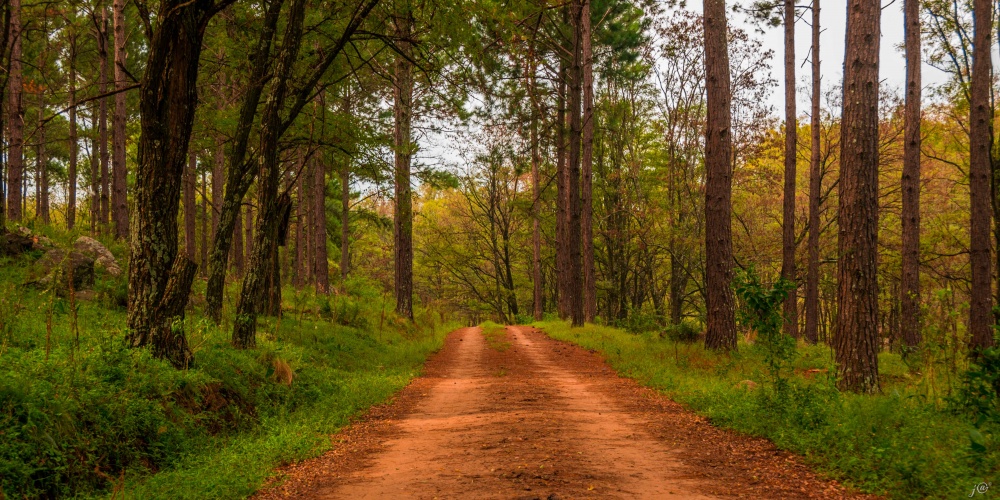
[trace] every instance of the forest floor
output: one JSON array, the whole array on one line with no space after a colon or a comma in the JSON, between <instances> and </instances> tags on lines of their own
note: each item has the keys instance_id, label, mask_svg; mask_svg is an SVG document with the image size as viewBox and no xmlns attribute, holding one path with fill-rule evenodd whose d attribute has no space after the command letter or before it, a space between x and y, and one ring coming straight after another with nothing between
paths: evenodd
<instances>
[{"instance_id":1,"label":"forest floor","mask_svg":"<svg viewBox=\"0 0 1000 500\"><path fill-rule=\"evenodd\" d=\"M255 498L539 498L705 498L728 497L767 498L868 498L816 474L796 455L777 449L768 441L713 427L704 419L658 393L619 376L591 351L552 339L531 327L510 327L486 336L481 328L464 328L450 334L443 349L429 359L424 376L417 378L390 403L373 408L366 416L332 437L334 447L323 456L284 467Z\"/></svg>"}]
</instances>

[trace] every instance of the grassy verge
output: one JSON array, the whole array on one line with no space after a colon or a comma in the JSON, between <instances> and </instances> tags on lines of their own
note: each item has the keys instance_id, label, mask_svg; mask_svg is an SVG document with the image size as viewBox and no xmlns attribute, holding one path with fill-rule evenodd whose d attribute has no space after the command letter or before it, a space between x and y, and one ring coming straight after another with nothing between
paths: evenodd
<instances>
[{"instance_id":1,"label":"grassy verge","mask_svg":"<svg viewBox=\"0 0 1000 500\"><path fill-rule=\"evenodd\" d=\"M662 340L657 333L632 334L612 328L590 325L575 330L560 321L535 324L554 338L599 351L619 373L661 391L720 426L772 440L778 446L801 454L822 472L867 492L899 498L953 498L970 493L979 482L991 482L1000 475L1000 456L997 445L998 430L991 424L980 424L978 430L969 417L954 414L940 398L929 398L897 356L885 352L880 358L884 392L880 395L864 396L837 392L833 383L832 355L828 347L799 345L787 389L778 392L768 381L768 372L760 351L742 343L739 352L731 355L708 352L699 345ZM748 389L745 380L754 381L757 389Z\"/></svg>"},{"instance_id":2,"label":"grassy verge","mask_svg":"<svg viewBox=\"0 0 1000 500\"><path fill-rule=\"evenodd\" d=\"M92 299L72 303L48 290L22 286L32 257L0 263L0 497L96 497L125 493L126 498L238 498L254 492L279 465L319 454L330 446L329 435L367 407L386 400L418 374L427 355L440 347L445 333L453 327L432 312L418 311L416 323L397 319L382 293L365 281L352 281L341 294L327 297L286 288L284 319L264 318L260 324L257 349L241 351L228 346L232 318L225 318L220 328L207 321L200 310L203 282L192 294L193 309L184 323L196 355L193 369L177 371L143 351L124 347L124 279L99 274ZM52 235L60 246L67 246L73 235Z\"/></svg>"}]
</instances>

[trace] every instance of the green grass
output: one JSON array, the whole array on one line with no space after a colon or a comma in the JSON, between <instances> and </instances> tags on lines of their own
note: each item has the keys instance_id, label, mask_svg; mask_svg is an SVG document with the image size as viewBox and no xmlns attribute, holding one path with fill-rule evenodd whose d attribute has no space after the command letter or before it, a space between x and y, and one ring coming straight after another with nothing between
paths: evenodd
<instances>
[{"instance_id":1,"label":"green grass","mask_svg":"<svg viewBox=\"0 0 1000 500\"><path fill-rule=\"evenodd\" d=\"M700 345L662 340L658 333L632 334L613 328L590 325L576 330L561 322L545 322L535 324L554 338L599 351L619 373L658 390L709 419L715 425L772 440L778 447L800 453L821 472L868 492L899 498L953 498L969 494L977 483L995 481L1000 475L1000 431L994 424L981 424L978 431L972 418L955 413L943 399L927 397L926 381L913 376L897 355L884 352L880 357L884 394L871 396L842 393L834 388L832 354L828 347L799 345L795 359L787 374L789 383L787 391L776 391L758 349L741 343L739 352L730 355L708 352ZM757 390L747 390L739 385L744 379L759 383ZM984 437L985 450L971 444L978 432Z\"/></svg>"},{"instance_id":2,"label":"green grass","mask_svg":"<svg viewBox=\"0 0 1000 500\"><path fill-rule=\"evenodd\" d=\"M505 351L512 346L506 339L506 327L488 320L479 325L488 345L493 349L500 352Z\"/></svg>"},{"instance_id":3,"label":"green grass","mask_svg":"<svg viewBox=\"0 0 1000 500\"><path fill-rule=\"evenodd\" d=\"M328 298L286 288L284 295L286 313L283 319L263 318L258 331L258 349L242 351L229 347L230 317L219 328L207 321L199 308L205 285L200 279L192 296L195 310L189 313L184 326L195 352L195 367L179 372L142 349L127 349L124 344L125 309L121 307L124 279L98 274L95 299L72 305L49 291L22 287L31 255L15 261L0 261L0 497L100 497L123 492L130 498L238 498L251 494L272 475L274 467L319 454L330 447L330 435L369 406L387 400L419 373L426 356L441 346L445 333L454 327L432 312L418 311L416 323L397 319L382 293L361 279L347 283L347 293ZM239 283L229 285L226 312L230 312ZM74 235L52 234L59 245L66 246Z\"/></svg>"}]
</instances>

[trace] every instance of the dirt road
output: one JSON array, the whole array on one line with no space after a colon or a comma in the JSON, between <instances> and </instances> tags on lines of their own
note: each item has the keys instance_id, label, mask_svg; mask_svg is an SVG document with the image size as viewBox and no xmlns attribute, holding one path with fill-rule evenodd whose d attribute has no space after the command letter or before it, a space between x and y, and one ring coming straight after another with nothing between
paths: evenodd
<instances>
[{"instance_id":1,"label":"dirt road","mask_svg":"<svg viewBox=\"0 0 1000 500\"><path fill-rule=\"evenodd\" d=\"M451 333L444 348L428 362L426 373L400 393L393 403L373 409L365 418L334 437L335 447L322 457L286 467L278 473L285 480L259 494L259 498L621 498L858 498L835 482L818 478L795 456L775 449L769 442L720 430L658 394L617 376L596 355L574 346L555 341L528 327L508 327L505 335L487 340L478 328L467 328Z\"/></svg>"}]
</instances>

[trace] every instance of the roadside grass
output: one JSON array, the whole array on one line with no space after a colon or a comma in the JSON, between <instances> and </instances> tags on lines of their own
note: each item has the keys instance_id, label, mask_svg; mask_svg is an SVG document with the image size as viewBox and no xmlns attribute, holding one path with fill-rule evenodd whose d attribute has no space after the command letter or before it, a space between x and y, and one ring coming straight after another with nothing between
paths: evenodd
<instances>
[{"instance_id":1,"label":"roadside grass","mask_svg":"<svg viewBox=\"0 0 1000 500\"><path fill-rule=\"evenodd\" d=\"M512 346L506 339L507 332L506 327L488 320L480 324L479 326L482 331L488 345L493 349L500 352L505 351Z\"/></svg>"},{"instance_id":2,"label":"roadside grass","mask_svg":"<svg viewBox=\"0 0 1000 500\"><path fill-rule=\"evenodd\" d=\"M940 388L944 382L915 376L897 354L883 353L879 356L884 392L879 395L861 395L839 392L835 386L832 351L824 345L797 345L797 355L787 373L788 385L783 389L771 383L761 350L742 342L737 353L721 354L705 350L700 344L662 340L657 332L634 334L609 327L590 325L572 330L568 323L551 321L534 324L552 337L600 352L617 372L658 390L711 420L715 425L770 439L780 448L798 453L823 473L866 492L897 498L944 498L967 497L977 484L994 482L1000 475L1000 429L994 424L955 411L945 396L928 396L928 385ZM758 385L748 388L747 380Z\"/></svg>"},{"instance_id":3,"label":"roadside grass","mask_svg":"<svg viewBox=\"0 0 1000 500\"><path fill-rule=\"evenodd\" d=\"M179 371L151 357L147 350L125 348L125 278L98 273L94 298L73 303L46 290L23 286L31 256L0 262L0 497L20 497L217 498L242 498L256 491L280 465L320 454L331 446L329 435L371 405L383 402L417 376L427 355L440 347L447 332L457 326L430 311L418 310L415 323L396 318L383 293L364 280L350 280L338 294L326 297L288 287L284 291L284 318L262 318L258 332L258 349L242 351L229 346L232 319L229 315L240 283L230 283L222 326L214 326L203 314L204 281L198 279L184 327L196 355L193 369ZM50 234L59 246L67 246L73 235Z\"/></svg>"}]
</instances>

